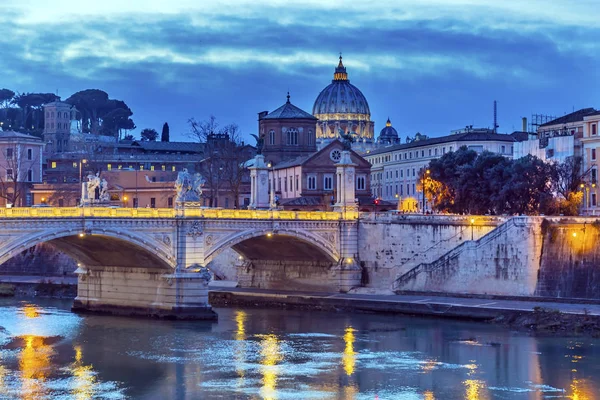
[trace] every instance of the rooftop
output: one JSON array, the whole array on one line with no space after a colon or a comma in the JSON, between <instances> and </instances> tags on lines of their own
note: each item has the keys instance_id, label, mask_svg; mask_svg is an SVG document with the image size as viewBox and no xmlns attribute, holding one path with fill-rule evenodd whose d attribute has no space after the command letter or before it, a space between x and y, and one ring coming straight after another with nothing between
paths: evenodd
<instances>
[{"instance_id":1,"label":"rooftop","mask_svg":"<svg viewBox=\"0 0 600 400\"><path fill-rule=\"evenodd\" d=\"M271 112L261 117L260 119L306 119L317 120L317 118L310 114L297 107L290 102L290 96L288 91L287 102L282 106Z\"/></svg>"},{"instance_id":2,"label":"rooftop","mask_svg":"<svg viewBox=\"0 0 600 400\"><path fill-rule=\"evenodd\" d=\"M445 136L413 141L409 143L387 146L383 148L370 152L368 156L385 153L392 151L402 150L421 147L431 145L455 142L469 142L492 141L516 142L518 135L514 136L511 134L502 134L486 132L470 132Z\"/></svg>"},{"instance_id":3,"label":"rooftop","mask_svg":"<svg viewBox=\"0 0 600 400\"><path fill-rule=\"evenodd\" d=\"M585 108L579 110L555 119L540 125L540 127L550 126L554 125L571 123L574 122L583 121L584 117L590 115L600 112L600 111L596 110L593 108Z\"/></svg>"},{"instance_id":4,"label":"rooftop","mask_svg":"<svg viewBox=\"0 0 600 400\"><path fill-rule=\"evenodd\" d=\"M31 135L23 133L12 131L0 131L0 140L3 139L23 139L37 141L42 141L42 139L36 136Z\"/></svg>"}]
</instances>

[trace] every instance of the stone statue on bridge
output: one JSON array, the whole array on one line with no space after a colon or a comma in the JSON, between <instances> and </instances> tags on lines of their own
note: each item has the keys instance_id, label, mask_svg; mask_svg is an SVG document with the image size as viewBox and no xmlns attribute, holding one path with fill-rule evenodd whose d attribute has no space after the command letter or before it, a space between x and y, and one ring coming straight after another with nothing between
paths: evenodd
<instances>
[{"instance_id":1,"label":"stone statue on bridge","mask_svg":"<svg viewBox=\"0 0 600 400\"><path fill-rule=\"evenodd\" d=\"M99 198L100 202L109 202L110 200L110 196L108 192L108 183L105 178L102 178L100 184L100 194Z\"/></svg>"},{"instance_id":2,"label":"stone statue on bridge","mask_svg":"<svg viewBox=\"0 0 600 400\"><path fill-rule=\"evenodd\" d=\"M188 172L187 168L185 168L178 173L177 180L175 181L176 197L176 203L195 202L199 202L202 194L202 188L205 182L205 181L201 174L197 173L193 175Z\"/></svg>"},{"instance_id":3,"label":"stone statue on bridge","mask_svg":"<svg viewBox=\"0 0 600 400\"><path fill-rule=\"evenodd\" d=\"M92 202L96 199L96 188L100 187L101 183L101 181L99 177L99 173L94 174L89 174L87 177L88 180L87 185L87 189L88 199L91 203Z\"/></svg>"}]
</instances>

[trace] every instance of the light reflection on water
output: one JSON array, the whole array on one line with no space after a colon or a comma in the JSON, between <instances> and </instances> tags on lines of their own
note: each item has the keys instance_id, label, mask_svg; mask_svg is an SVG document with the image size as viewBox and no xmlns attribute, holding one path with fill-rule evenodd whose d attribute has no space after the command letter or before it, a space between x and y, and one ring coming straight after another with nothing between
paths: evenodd
<instances>
[{"instance_id":1,"label":"light reflection on water","mask_svg":"<svg viewBox=\"0 0 600 400\"><path fill-rule=\"evenodd\" d=\"M80 316L68 312L68 303L41 301L23 303L13 300L0 300L0 398L41 399L196 399L268 399L272 400L305 399L383 400L388 399L528 399L600 399L600 341L589 339L534 338L488 325L401 317L333 314L295 311L218 309L219 322L178 322L96 316Z\"/></svg>"}]
</instances>

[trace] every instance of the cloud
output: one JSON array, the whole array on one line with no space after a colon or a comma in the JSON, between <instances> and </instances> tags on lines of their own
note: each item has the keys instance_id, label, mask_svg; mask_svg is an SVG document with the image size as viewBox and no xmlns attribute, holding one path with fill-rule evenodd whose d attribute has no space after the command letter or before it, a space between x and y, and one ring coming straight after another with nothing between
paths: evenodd
<instances>
[{"instance_id":1,"label":"cloud","mask_svg":"<svg viewBox=\"0 0 600 400\"><path fill-rule=\"evenodd\" d=\"M368 96L375 118L384 118L398 106L377 97L389 87L417 89L419 93L402 93L411 98L468 92L474 97L495 91L497 97L519 96L525 98L532 92L545 92L550 85L561 92L598 78L583 65L597 65L600 31L595 22L594 1L566 2L519 1L487 2L468 0L381 1L375 2L305 1L230 1L211 3L192 1L113 1L91 2L82 7L80 1L4 0L0 16L1 84L23 91L41 91L41 87L61 87L61 92L92 87L115 90L129 103L135 103L135 117L148 124L157 122L144 110L153 109L137 94L156 92L164 109L173 109L183 131L186 119L197 113L188 103L221 112L230 119L247 118L248 122L238 121L248 132L254 130L256 109L276 107L281 101L278 94L290 88L308 111L316 94L331 78L338 51L342 51L351 78ZM175 105L181 99L187 103L176 107L166 103L161 97L168 97ZM417 107L428 110L427 97ZM424 122L424 110L414 125ZM544 108L558 100L545 100ZM404 107L413 107L404 101L396 100ZM445 106L437 100L429 98L431 102Z\"/></svg>"}]
</instances>

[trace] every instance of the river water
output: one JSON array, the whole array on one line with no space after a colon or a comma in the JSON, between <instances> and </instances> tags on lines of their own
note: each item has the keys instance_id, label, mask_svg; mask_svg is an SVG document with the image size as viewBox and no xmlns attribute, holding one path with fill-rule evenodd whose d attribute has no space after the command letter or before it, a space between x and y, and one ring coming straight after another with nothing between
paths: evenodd
<instances>
[{"instance_id":1,"label":"river water","mask_svg":"<svg viewBox=\"0 0 600 400\"><path fill-rule=\"evenodd\" d=\"M0 399L53 399L353 399L574 399L579 400L600 399L600 340L576 338L537 338L484 324L410 317L275 310L241 309L217 309L219 322L185 322L74 314L69 311L70 301L0 299Z\"/></svg>"}]
</instances>

